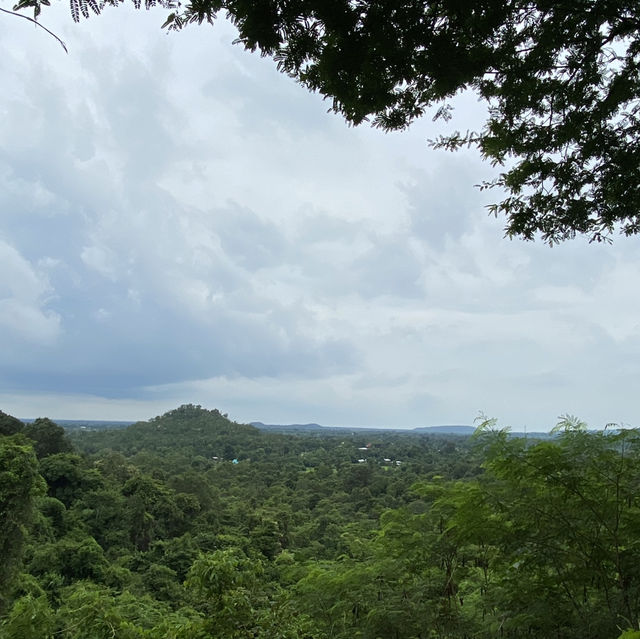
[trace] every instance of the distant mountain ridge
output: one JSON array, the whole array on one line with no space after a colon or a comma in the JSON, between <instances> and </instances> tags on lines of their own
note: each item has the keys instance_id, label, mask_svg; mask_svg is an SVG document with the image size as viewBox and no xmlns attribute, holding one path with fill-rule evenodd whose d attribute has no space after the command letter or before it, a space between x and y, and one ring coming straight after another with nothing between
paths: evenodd
<instances>
[{"instance_id":1,"label":"distant mountain ridge","mask_svg":"<svg viewBox=\"0 0 640 639\"><path fill-rule=\"evenodd\" d=\"M475 430L473 426L466 425L438 425L412 428L386 427L381 428L362 426L355 427L349 426L327 426L316 423L266 424L260 421L254 421L246 424L261 431L287 433L287 432L332 433L349 431L358 432L382 432L386 431L403 433L472 435ZM185 406L158 417L152 418L147 421L61 419L53 420L59 425L68 430L98 430L125 429L133 425L139 427L150 422L156 422L161 418L173 420L179 414L182 418L208 415L218 420L222 417L225 421L229 421L225 415L221 415L217 410L211 411L191 406ZM32 423L34 418L21 418L22 423Z\"/></svg>"},{"instance_id":2,"label":"distant mountain ridge","mask_svg":"<svg viewBox=\"0 0 640 639\"><path fill-rule=\"evenodd\" d=\"M440 433L464 435L470 435L474 433L476 429L475 427L467 425L437 425L435 426L419 427L412 429L413 432L426 433Z\"/></svg>"},{"instance_id":3,"label":"distant mountain ridge","mask_svg":"<svg viewBox=\"0 0 640 639\"><path fill-rule=\"evenodd\" d=\"M476 430L475 426L460 424L447 424L409 428L392 427L340 426L327 426L316 423L268 424L258 421L243 423L235 422L216 409L208 410L198 405L189 404L181 406L164 414L145 421L58 419L53 420L68 431L101 431L122 430L145 431L151 428L155 430L169 430L174 432L194 428L198 431L204 426L208 429L215 423L214 429L220 433L239 432L243 430L246 436L251 432L296 433L320 436L324 434L357 433L376 433L385 432L412 435L452 435L465 437L473 434ZM555 434L543 431L528 430L530 431L510 431L509 437L529 437L533 439L546 439L553 438ZM33 418L21 418L22 423L33 423ZM194 420L198 421L205 420L202 424L194 424Z\"/></svg>"},{"instance_id":4,"label":"distant mountain ridge","mask_svg":"<svg viewBox=\"0 0 640 639\"><path fill-rule=\"evenodd\" d=\"M438 434L471 435L475 430L474 426L464 425L441 425L422 427L418 427L411 429L406 429L394 427L385 427L381 428L365 427L325 426L316 423L298 424L266 424L258 421L250 422L250 425L265 431L288 432L342 432L346 431L365 432L374 432L389 431L406 433L427 434Z\"/></svg>"}]
</instances>

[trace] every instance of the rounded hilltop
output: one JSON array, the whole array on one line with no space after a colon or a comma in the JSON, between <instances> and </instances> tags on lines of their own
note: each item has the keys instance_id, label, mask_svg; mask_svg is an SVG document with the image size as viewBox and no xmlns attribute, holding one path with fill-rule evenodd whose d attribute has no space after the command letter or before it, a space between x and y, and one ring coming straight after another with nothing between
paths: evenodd
<instances>
[{"instance_id":1,"label":"rounded hilltop","mask_svg":"<svg viewBox=\"0 0 640 639\"><path fill-rule=\"evenodd\" d=\"M182 451L191 454L228 459L236 457L243 451L250 450L261 435L258 429L252 426L231 421L228 417L217 409L209 410L193 404L186 404L146 421L137 422L124 429L108 432L85 433L83 437L84 443L83 448L87 449L88 439L96 439L95 444L101 447L107 446L126 454L134 454L140 450L155 451Z\"/></svg>"}]
</instances>

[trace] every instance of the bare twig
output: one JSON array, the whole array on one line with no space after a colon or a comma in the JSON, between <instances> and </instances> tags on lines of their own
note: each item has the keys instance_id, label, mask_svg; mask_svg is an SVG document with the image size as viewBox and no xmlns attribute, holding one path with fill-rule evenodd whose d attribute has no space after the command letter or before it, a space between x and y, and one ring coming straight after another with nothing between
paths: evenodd
<instances>
[{"instance_id":1,"label":"bare twig","mask_svg":"<svg viewBox=\"0 0 640 639\"><path fill-rule=\"evenodd\" d=\"M33 23L44 30L59 42L63 49L68 54L67 48L64 42L54 33L45 27L35 19L25 15L12 11L5 9L0 7L0 11L8 14L14 16L22 18L27 20Z\"/></svg>"}]
</instances>

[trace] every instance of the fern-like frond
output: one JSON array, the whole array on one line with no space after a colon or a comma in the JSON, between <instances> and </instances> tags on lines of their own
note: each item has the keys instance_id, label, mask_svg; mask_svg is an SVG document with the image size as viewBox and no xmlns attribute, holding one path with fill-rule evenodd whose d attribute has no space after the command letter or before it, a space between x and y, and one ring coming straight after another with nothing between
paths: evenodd
<instances>
[{"instance_id":1,"label":"fern-like frond","mask_svg":"<svg viewBox=\"0 0 640 639\"><path fill-rule=\"evenodd\" d=\"M94 14L99 15L101 11L102 5L98 4L97 0L86 0L88 7L92 10Z\"/></svg>"},{"instance_id":2,"label":"fern-like frond","mask_svg":"<svg viewBox=\"0 0 640 639\"><path fill-rule=\"evenodd\" d=\"M74 22L79 22L80 18L80 15L79 0L70 0L70 9L72 18Z\"/></svg>"}]
</instances>

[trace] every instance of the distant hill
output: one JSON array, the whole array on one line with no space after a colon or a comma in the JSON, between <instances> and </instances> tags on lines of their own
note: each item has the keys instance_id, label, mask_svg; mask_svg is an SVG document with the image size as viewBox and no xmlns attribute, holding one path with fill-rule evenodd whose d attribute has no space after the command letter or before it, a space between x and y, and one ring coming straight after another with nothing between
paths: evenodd
<instances>
[{"instance_id":1,"label":"distant hill","mask_svg":"<svg viewBox=\"0 0 640 639\"><path fill-rule=\"evenodd\" d=\"M324 426L316 423L300 424L266 424L259 422L251 422L251 425L263 431L267 431L285 433L302 432L311 433L344 433L345 431L362 433L367 432L380 432L389 431L397 433L416 434L437 434L470 435L475 431L475 427L463 425L442 425L426 427L420 427L412 429L405 429L390 427L383 428L363 427L350 427Z\"/></svg>"},{"instance_id":2,"label":"distant hill","mask_svg":"<svg viewBox=\"0 0 640 639\"><path fill-rule=\"evenodd\" d=\"M260 421L254 421L249 424L238 424L229 420L226 415L215 409L209 410L193 405L184 405L163 415L144 422L105 420L84 420L54 419L55 422L69 431L97 431L125 429L135 425L134 432L145 431L152 423L154 431L167 429L175 434L179 432L184 435L195 428L197 433L203 428L202 419L206 423L208 430L215 421L218 434L228 434L232 432L236 434L243 429L250 428L254 434L258 431L285 434L299 433L303 434L328 435L342 434L346 432L355 433L374 433L387 432L422 435L420 434L471 436L475 430L474 426L454 424L418 427L411 429L392 427L375 428L371 427L327 426L316 423L266 424ZM548 432L533 432L511 431L510 437L529 437L533 439L547 439L555 437ZM22 423L32 423L34 419L23 419Z\"/></svg>"},{"instance_id":3,"label":"distant hill","mask_svg":"<svg viewBox=\"0 0 640 639\"><path fill-rule=\"evenodd\" d=\"M182 450L184 453L229 459L242 456L257 446L257 442L262 436L259 430L251 425L234 423L216 409L208 410L196 405L185 405L149 420L131 424L125 428L75 430L74 441L82 442L81 447L90 453L107 447L130 455L143 450L156 451Z\"/></svg>"},{"instance_id":4,"label":"distant hill","mask_svg":"<svg viewBox=\"0 0 640 639\"><path fill-rule=\"evenodd\" d=\"M316 423L300 424L289 424L285 425L271 424L265 424L258 421L256 422L250 422L250 425L263 431L284 432L316 431L321 430L325 430L327 428Z\"/></svg>"},{"instance_id":5,"label":"distant hill","mask_svg":"<svg viewBox=\"0 0 640 639\"><path fill-rule=\"evenodd\" d=\"M435 426L423 427L414 428L412 431L422 433L442 434L471 435L476 431L475 427L464 425L439 425Z\"/></svg>"}]
</instances>

